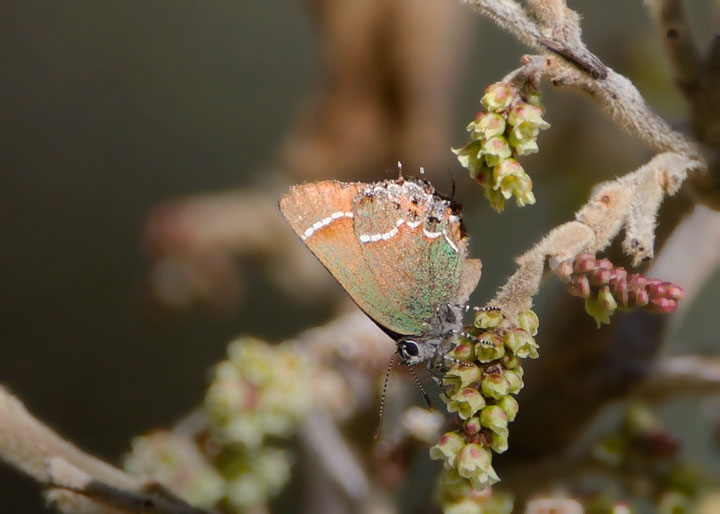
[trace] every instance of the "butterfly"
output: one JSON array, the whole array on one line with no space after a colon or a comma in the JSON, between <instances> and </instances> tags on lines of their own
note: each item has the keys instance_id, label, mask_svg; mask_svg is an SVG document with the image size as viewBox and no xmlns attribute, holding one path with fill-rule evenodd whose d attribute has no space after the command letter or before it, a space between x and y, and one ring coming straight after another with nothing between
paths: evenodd
<instances>
[{"instance_id":1,"label":"butterfly","mask_svg":"<svg viewBox=\"0 0 720 514\"><path fill-rule=\"evenodd\" d=\"M410 366L425 363L437 379L449 367L448 354L457 344L458 335L462 335L462 319L469 296L476 287L481 275L481 260L467 258L468 239L463 226L460 208L451 201L437 193L431 184L424 179L400 178L372 183L325 181L294 186L280 201L280 210L298 236L348 293L356 304L387 334L394 339L403 362Z\"/></svg>"}]
</instances>

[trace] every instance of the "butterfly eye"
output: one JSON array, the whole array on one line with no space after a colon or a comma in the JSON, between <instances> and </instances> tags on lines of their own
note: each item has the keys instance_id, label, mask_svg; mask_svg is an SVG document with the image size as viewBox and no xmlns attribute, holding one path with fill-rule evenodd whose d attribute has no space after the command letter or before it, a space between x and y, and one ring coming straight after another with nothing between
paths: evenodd
<instances>
[{"instance_id":1,"label":"butterfly eye","mask_svg":"<svg viewBox=\"0 0 720 514\"><path fill-rule=\"evenodd\" d=\"M408 340L406 341L402 341L400 345L400 352L403 359L407 359L409 357L414 357L418 356L419 352L419 348L416 342Z\"/></svg>"}]
</instances>

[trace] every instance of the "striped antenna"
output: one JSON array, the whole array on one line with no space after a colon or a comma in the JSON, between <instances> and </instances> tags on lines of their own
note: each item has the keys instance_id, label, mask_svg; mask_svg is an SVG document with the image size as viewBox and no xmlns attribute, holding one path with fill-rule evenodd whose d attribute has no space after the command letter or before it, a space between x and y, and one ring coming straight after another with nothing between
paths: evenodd
<instances>
[{"instance_id":1,"label":"striped antenna","mask_svg":"<svg viewBox=\"0 0 720 514\"><path fill-rule=\"evenodd\" d=\"M389 380L390 373L392 368L394 364L395 357L398 353L396 351L392 356L386 372L382 391L380 404L379 411L379 415L378 426L374 436L375 439L378 439L382 430L383 424L383 412L385 400L386 392Z\"/></svg>"}]
</instances>

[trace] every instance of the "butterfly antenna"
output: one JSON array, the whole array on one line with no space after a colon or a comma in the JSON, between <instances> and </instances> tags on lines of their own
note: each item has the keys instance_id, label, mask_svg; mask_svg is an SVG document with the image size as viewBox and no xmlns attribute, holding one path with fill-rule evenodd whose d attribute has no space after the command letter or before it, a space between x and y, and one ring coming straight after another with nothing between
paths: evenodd
<instances>
[{"instance_id":1,"label":"butterfly antenna","mask_svg":"<svg viewBox=\"0 0 720 514\"><path fill-rule=\"evenodd\" d=\"M395 357L397 354L397 352L392 355L392 356L386 372L386 373L382 390L380 405L379 410L379 415L378 426L374 436L375 439L378 439L381 433L383 425L383 418L385 398L391 370L394 364Z\"/></svg>"},{"instance_id":2,"label":"butterfly antenna","mask_svg":"<svg viewBox=\"0 0 720 514\"><path fill-rule=\"evenodd\" d=\"M418 387L422 393L428 407L431 412L434 410L431 401L416 373L415 372L414 367L409 366L409 369Z\"/></svg>"}]
</instances>

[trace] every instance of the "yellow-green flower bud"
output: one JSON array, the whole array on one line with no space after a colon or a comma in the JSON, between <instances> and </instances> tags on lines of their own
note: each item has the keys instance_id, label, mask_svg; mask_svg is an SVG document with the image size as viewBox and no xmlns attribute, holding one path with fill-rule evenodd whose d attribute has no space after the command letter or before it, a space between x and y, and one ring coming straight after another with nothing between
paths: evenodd
<instances>
[{"instance_id":1,"label":"yellow-green flower bud","mask_svg":"<svg viewBox=\"0 0 720 514\"><path fill-rule=\"evenodd\" d=\"M482 151L485 157L485 161L488 166L497 166L504 160L510 158L512 154L511 148L507 140L501 136L495 136L483 141L482 146Z\"/></svg>"},{"instance_id":2,"label":"yellow-green flower bud","mask_svg":"<svg viewBox=\"0 0 720 514\"><path fill-rule=\"evenodd\" d=\"M514 127L524 123L527 123L534 126L538 129L546 129L550 127L549 123L542 119L542 108L522 102L514 105L509 111L507 119L508 123Z\"/></svg>"},{"instance_id":3,"label":"yellow-green flower bud","mask_svg":"<svg viewBox=\"0 0 720 514\"><path fill-rule=\"evenodd\" d=\"M449 388L452 392L451 394L458 390L469 386L480 379L481 374L480 369L476 366L463 366L457 365L446 372L443 378L443 385Z\"/></svg>"},{"instance_id":4,"label":"yellow-green flower bud","mask_svg":"<svg viewBox=\"0 0 720 514\"><path fill-rule=\"evenodd\" d=\"M509 393L514 394L518 393L524 385L521 375L512 370L505 370L504 376L507 381L509 385Z\"/></svg>"},{"instance_id":5,"label":"yellow-green flower bud","mask_svg":"<svg viewBox=\"0 0 720 514\"><path fill-rule=\"evenodd\" d=\"M486 110L492 112L500 112L505 110L509 107L516 95L516 93L510 85L501 82L497 82L486 87L484 96L482 97L481 101Z\"/></svg>"},{"instance_id":6,"label":"yellow-green flower bud","mask_svg":"<svg viewBox=\"0 0 720 514\"><path fill-rule=\"evenodd\" d=\"M512 130L509 135L508 140L510 144L514 149L516 154L521 156L539 152L539 146L538 148L536 137L522 138L524 137L518 137L517 132L518 131Z\"/></svg>"},{"instance_id":7,"label":"yellow-green flower bud","mask_svg":"<svg viewBox=\"0 0 720 514\"><path fill-rule=\"evenodd\" d=\"M537 351L538 346L530 334L526 331L516 327L505 332L504 339L506 345L517 357L522 358L530 357L531 358L537 358L539 355Z\"/></svg>"},{"instance_id":8,"label":"yellow-green flower bud","mask_svg":"<svg viewBox=\"0 0 720 514\"><path fill-rule=\"evenodd\" d=\"M481 383L481 389L484 396L490 398L499 399L508 394L510 386L508 382L501 373L490 373L483 376Z\"/></svg>"},{"instance_id":9,"label":"yellow-green flower bud","mask_svg":"<svg viewBox=\"0 0 720 514\"><path fill-rule=\"evenodd\" d=\"M540 108L542 113L544 114L545 110L544 106L542 102L542 97L539 91L534 91L526 94L526 100L529 104Z\"/></svg>"},{"instance_id":10,"label":"yellow-green flower bud","mask_svg":"<svg viewBox=\"0 0 720 514\"><path fill-rule=\"evenodd\" d=\"M515 371L522 375L523 372L520 359L511 353L506 353L501 360L502 366L506 369L514 370Z\"/></svg>"},{"instance_id":11,"label":"yellow-green flower bud","mask_svg":"<svg viewBox=\"0 0 720 514\"><path fill-rule=\"evenodd\" d=\"M430 457L434 460L443 460L446 468L450 468L454 467L456 459L459 453L465 446L465 440L456 432L447 432L441 436L437 444L430 448Z\"/></svg>"},{"instance_id":12,"label":"yellow-green flower bud","mask_svg":"<svg viewBox=\"0 0 720 514\"><path fill-rule=\"evenodd\" d=\"M532 182L528 175L524 175L526 176L520 179L520 184L514 188L513 193L516 198L516 202L518 206L522 207L528 204L533 205L536 201L536 200L532 191Z\"/></svg>"},{"instance_id":13,"label":"yellow-green flower bud","mask_svg":"<svg viewBox=\"0 0 720 514\"><path fill-rule=\"evenodd\" d=\"M617 303L608 285L606 285L601 287L596 300L591 296L585 299L585 306L586 312L596 319L598 329L603 323L610 324L610 317L617 308Z\"/></svg>"},{"instance_id":14,"label":"yellow-green flower bud","mask_svg":"<svg viewBox=\"0 0 720 514\"><path fill-rule=\"evenodd\" d=\"M475 344L475 354L479 362L484 363L499 359L503 357L505 353L504 342L502 337L494 333L490 333L480 336L481 342Z\"/></svg>"},{"instance_id":15,"label":"yellow-green flower bud","mask_svg":"<svg viewBox=\"0 0 720 514\"><path fill-rule=\"evenodd\" d=\"M448 354L449 357L462 361L467 362L472 360L474 356L474 349L472 344L459 343L452 351L451 350Z\"/></svg>"},{"instance_id":16,"label":"yellow-green flower bud","mask_svg":"<svg viewBox=\"0 0 720 514\"><path fill-rule=\"evenodd\" d=\"M449 412L457 412L461 419L466 420L470 418L481 409L485 407L485 401L480 392L473 388L467 387L462 389L461 389L450 397L447 403L447 408Z\"/></svg>"},{"instance_id":17,"label":"yellow-green flower bud","mask_svg":"<svg viewBox=\"0 0 720 514\"><path fill-rule=\"evenodd\" d=\"M502 432L507 429L508 421L508 415L499 405L491 405L486 407L481 411L480 418L481 424L485 427L495 432L503 433Z\"/></svg>"},{"instance_id":18,"label":"yellow-green flower bud","mask_svg":"<svg viewBox=\"0 0 720 514\"><path fill-rule=\"evenodd\" d=\"M518 326L528 332L531 336L535 336L537 334L539 326L539 319L537 315L534 311L530 310L519 315L517 320Z\"/></svg>"},{"instance_id":19,"label":"yellow-green flower bud","mask_svg":"<svg viewBox=\"0 0 720 514\"><path fill-rule=\"evenodd\" d=\"M498 433L492 432L490 446L492 450L498 453L504 453L508 448L508 432Z\"/></svg>"},{"instance_id":20,"label":"yellow-green flower bud","mask_svg":"<svg viewBox=\"0 0 720 514\"><path fill-rule=\"evenodd\" d=\"M479 417L475 416L467 420L463 424L463 429L466 434L471 436L477 434L482 428L482 426Z\"/></svg>"},{"instance_id":21,"label":"yellow-green flower bud","mask_svg":"<svg viewBox=\"0 0 720 514\"><path fill-rule=\"evenodd\" d=\"M486 311L480 311L475 315L474 326L479 329L484 329L482 330L491 329L497 327L503 320L503 313L499 310L490 310Z\"/></svg>"},{"instance_id":22,"label":"yellow-green flower bud","mask_svg":"<svg viewBox=\"0 0 720 514\"><path fill-rule=\"evenodd\" d=\"M495 184L494 187L495 190L500 190L505 199L509 199L512 195L515 189L526 187L525 180L529 178L517 160L509 158L507 158L494 167L493 176Z\"/></svg>"},{"instance_id":23,"label":"yellow-green flower bud","mask_svg":"<svg viewBox=\"0 0 720 514\"><path fill-rule=\"evenodd\" d=\"M496 405L504 410L507 416L508 421L510 422L514 421L515 418L519 409L518 401L511 395L507 395L500 400Z\"/></svg>"},{"instance_id":24,"label":"yellow-green flower bud","mask_svg":"<svg viewBox=\"0 0 720 514\"><path fill-rule=\"evenodd\" d=\"M490 187L484 187L484 195L490 202L491 207L498 212L502 212L504 208L504 204L505 200L501 192Z\"/></svg>"},{"instance_id":25,"label":"yellow-green flower bud","mask_svg":"<svg viewBox=\"0 0 720 514\"><path fill-rule=\"evenodd\" d=\"M476 141L472 141L459 148L451 148L452 152L456 154L458 160L462 166L469 170L471 176L474 180L478 176L484 166L485 166L482 151L482 142L478 140Z\"/></svg>"},{"instance_id":26,"label":"yellow-green flower bud","mask_svg":"<svg viewBox=\"0 0 720 514\"><path fill-rule=\"evenodd\" d=\"M598 296L598 300L606 310L607 310L611 313L615 311L617 307L617 303L611 291L610 290L609 286L602 286L599 292Z\"/></svg>"},{"instance_id":27,"label":"yellow-green flower bud","mask_svg":"<svg viewBox=\"0 0 720 514\"><path fill-rule=\"evenodd\" d=\"M467 126L467 129L472 132L473 139L488 139L494 136L500 136L505 132L506 124L505 120L500 114L489 112L482 112L477 115L476 119Z\"/></svg>"},{"instance_id":28,"label":"yellow-green flower bud","mask_svg":"<svg viewBox=\"0 0 720 514\"><path fill-rule=\"evenodd\" d=\"M475 443L471 443L466 445L460 452L457 457L455 467L459 475L470 480L475 489L479 490L500 480L491 466L491 455L490 450Z\"/></svg>"}]
</instances>

